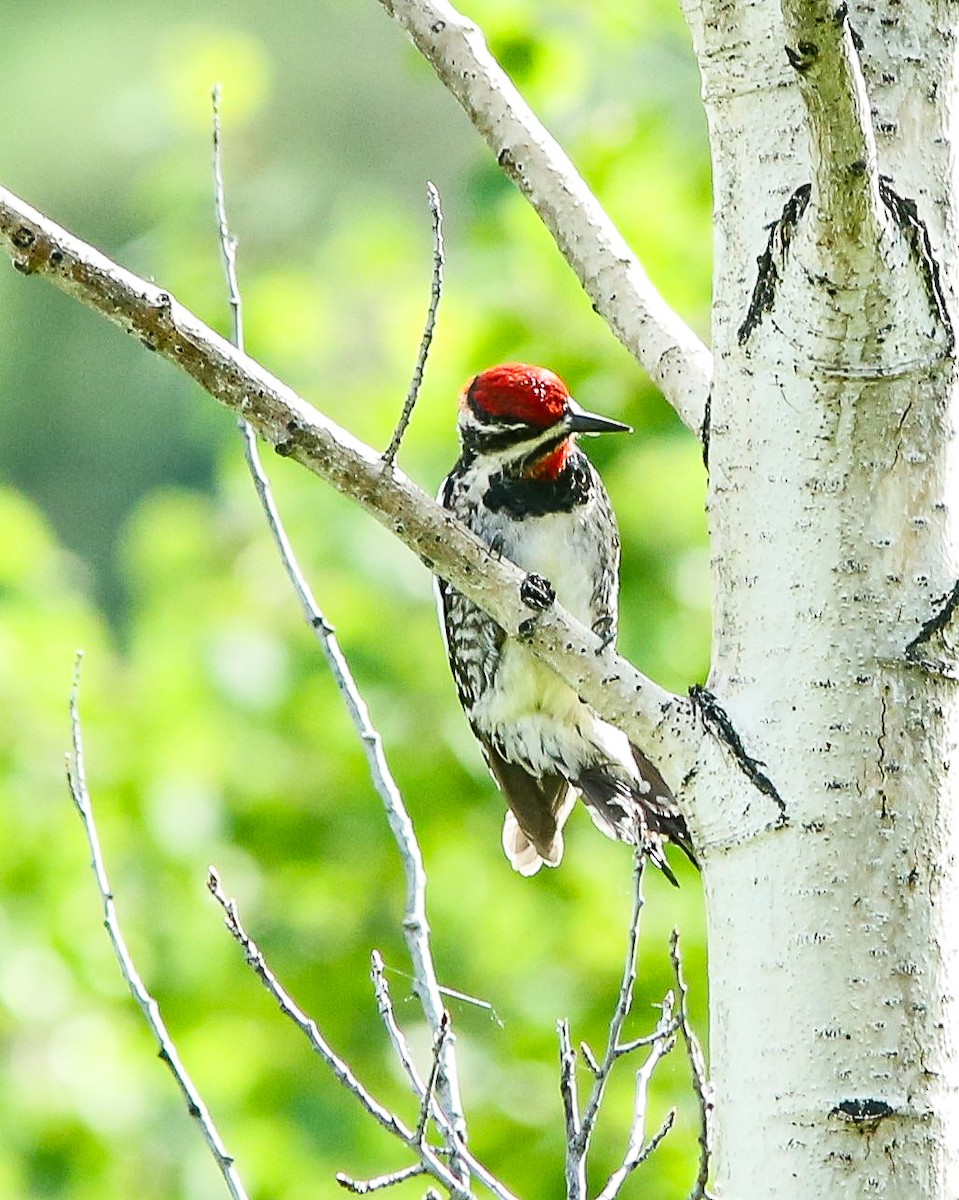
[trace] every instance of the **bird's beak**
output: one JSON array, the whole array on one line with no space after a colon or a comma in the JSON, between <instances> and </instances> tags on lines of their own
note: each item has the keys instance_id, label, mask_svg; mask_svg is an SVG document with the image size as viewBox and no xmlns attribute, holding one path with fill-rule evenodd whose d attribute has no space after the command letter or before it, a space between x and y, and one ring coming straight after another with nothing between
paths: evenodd
<instances>
[{"instance_id":1,"label":"bird's beak","mask_svg":"<svg viewBox=\"0 0 959 1200\"><path fill-rule=\"evenodd\" d=\"M567 421L568 427L572 433L596 434L610 432L632 432L632 427L614 420L584 411L575 401L570 400Z\"/></svg>"}]
</instances>

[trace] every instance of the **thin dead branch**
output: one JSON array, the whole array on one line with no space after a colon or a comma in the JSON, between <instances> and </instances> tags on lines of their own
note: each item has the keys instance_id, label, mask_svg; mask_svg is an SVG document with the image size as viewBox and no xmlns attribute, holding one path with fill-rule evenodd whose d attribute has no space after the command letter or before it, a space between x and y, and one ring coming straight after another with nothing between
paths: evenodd
<instances>
[{"instance_id":1,"label":"thin dead branch","mask_svg":"<svg viewBox=\"0 0 959 1200\"><path fill-rule=\"evenodd\" d=\"M686 1047L695 1091L699 1105L700 1125L698 1140L700 1151L697 1175L687 1200L713 1200L707 1188L712 1152L712 1120L715 1107L714 1091L709 1081L702 1047L689 1021L687 1004L688 988L683 974L679 931L674 929L670 941L670 952L678 996L678 1022Z\"/></svg>"},{"instance_id":2,"label":"thin dead branch","mask_svg":"<svg viewBox=\"0 0 959 1200\"><path fill-rule=\"evenodd\" d=\"M262 463L254 429L241 416L238 420L246 461L277 550L309 625L313 629L364 749L371 779L382 802L400 854L406 878L406 901L403 929L413 971L414 990L435 1037L445 1016L433 960L425 904L426 876L421 853L406 806L388 764L382 742L331 625L320 608L302 570L285 529ZM219 87L213 88L213 174L217 225L231 308L234 345L243 351L243 309L237 269L238 242L230 230L226 207L219 114ZM444 1038L436 1085L438 1098L461 1142L467 1140L453 1038ZM425 334L418 367L421 373L430 341ZM437 252L442 270L442 243L440 227L437 223ZM432 307L427 329L431 338L436 309ZM436 201L436 219L439 223L439 200L433 188Z\"/></svg>"},{"instance_id":3,"label":"thin dead branch","mask_svg":"<svg viewBox=\"0 0 959 1200\"><path fill-rule=\"evenodd\" d=\"M649 1041L652 1049L637 1073L633 1115L623 1161L619 1168L611 1174L597 1200L616 1200L628 1178L655 1150L672 1127L676 1116L676 1109L671 1109L654 1135L647 1142L646 1134L648 1095L649 1087L655 1068L664 1056L671 1052L675 1044L675 1026L672 1010L672 994L664 1003L661 1017L656 1030ZM630 1052L624 1048L623 1053Z\"/></svg>"},{"instance_id":4,"label":"thin dead branch","mask_svg":"<svg viewBox=\"0 0 959 1200\"><path fill-rule=\"evenodd\" d=\"M700 436L712 374L712 355L696 335L665 302L637 258L563 150L538 119L488 49L481 30L446 0L379 0L382 5L407 34L466 113L502 168L535 208L596 309L619 340L641 362L688 427Z\"/></svg>"},{"instance_id":5,"label":"thin dead branch","mask_svg":"<svg viewBox=\"0 0 959 1200\"><path fill-rule=\"evenodd\" d=\"M388 466L392 466L409 422L421 388L427 358L434 334L437 314L442 294L444 260L443 217L439 193L433 182L427 182L427 193L432 222L433 240L433 269L430 301L416 361L404 407L387 450L383 453L383 460Z\"/></svg>"},{"instance_id":6,"label":"thin dead branch","mask_svg":"<svg viewBox=\"0 0 959 1200\"><path fill-rule=\"evenodd\" d=\"M159 1056L169 1069L186 1101L189 1114L196 1122L234 1200L247 1200L247 1194L236 1167L233 1156L229 1153L204 1101L182 1062L155 1000L146 987L135 965L122 933L105 865L87 784L84 749L79 709L79 691L82 654L77 653L69 707L73 755L67 757L67 778L72 797L83 824L91 855L91 864L102 904L105 924L120 971L159 1045Z\"/></svg>"},{"instance_id":7,"label":"thin dead branch","mask_svg":"<svg viewBox=\"0 0 959 1200\"><path fill-rule=\"evenodd\" d=\"M640 847L635 854L633 881L633 903L622 983L610 1025L604 1057L600 1063L586 1043L580 1043L583 1058L593 1077L593 1084L584 1111L580 1113L576 1075L576 1054L572 1048L567 1021L560 1021L558 1028L560 1047L560 1084L566 1127L566 1184L568 1200L587 1200L586 1164L592 1135L596 1124L611 1071L619 1059L641 1048L650 1047L649 1052L637 1076L633 1118L622 1165L609 1178L599 1200L614 1200L633 1171L647 1159L672 1126L676 1113L668 1114L661 1127L647 1143L645 1136L648 1085L657 1064L674 1046L681 1019L674 1015L674 999L672 991L664 998L659 1021L651 1034L624 1042L621 1037L623 1026L632 1006L643 899L642 883L646 856Z\"/></svg>"},{"instance_id":8,"label":"thin dead branch","mask_svg":"<svg viewBox=\"0 0 959 1200\"><path fill-rule=\"evenodd\" d=\"M336 1182L347 1191L357 1195L366 1195L377 1192L426 1174L426 1168L421 1164L415 1164L404 1169L364 1181L356 1180L341 1172L336 1175Z\"/></svg>"},{"instance_id":9,"label":"thin dead branch","mask_svg":"<svg viewBox=\"0 0 959 1200\"><path fill-rule=\"evenodd\" d=\"M571 1200L586 1200L587 1188L585 1154L577 1153L582 1131L576 1075L576 1056L571 1044L567 1020L559 1020L558 1031L560 1050L560 1087L565 1118L567 1151L565 1163L567 1198Z\"/></svg>"},{"instance_id":10,"label":"thin dead branch","mask_svg":"<svg viewBox=\"0 0 959 1200\"><path fill-rule=\"evenodd\" d=\"M210 867L207 886L223 911L226 927L243 950L247 963L279 1006L282 1013L296 1025L306 1037L312 1049L327 1065L335 1077L379 1124L407 1147L419 1160L426 1173L448 1190L452 1200L476 1200L467 1182L453 1172L454 1163L466 1173L480 1181L497 1200L518 1200L466 1147L465 1143L456 1141L452 1151L432 1146L417 1128L412 1128L378 1102L359 1080L347 1062L334 1052L323 1036L314 1020L301 1010L269 967L261 951L242 925L235 900L226 896L216 870ZM456 1138L455 1129L437 1105L431 1114L444 1137ZM448 1153L450 1160L449 1167L441 1159Z\"/></svg>"}]
</instances>

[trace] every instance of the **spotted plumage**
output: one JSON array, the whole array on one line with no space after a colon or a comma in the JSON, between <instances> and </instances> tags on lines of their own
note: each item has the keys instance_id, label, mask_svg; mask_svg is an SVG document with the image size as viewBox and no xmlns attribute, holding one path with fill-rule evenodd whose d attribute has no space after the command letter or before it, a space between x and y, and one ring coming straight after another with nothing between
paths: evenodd
<instances>
[{"instance_id":1,"label":"spotted plumage","mask_svg":"<svg viewBox=\"0 0 959 1200\"><path fill-rule=\"evenodd\" d=\"M559 676L455 589L437 580L440 617L458 695L491 772L508 804L503 833L504 850L516 871L531 876L544 864L557 866L563 855L563 827L579 795L596 825L609 837L635 844L642 839L655 862L673 879L663 849L664 840L673 840L692 858L686 827L659 772L622 732L600 718ZM440 490L440 502L503 556L550 582L560 604L606 639L616 639L620 540L614 515L599 475L576 444L576 434L627 431L627 426L582 411L554 372L523 364L504 364L476 375L460 396L461 457Z\"/></svg>"}]
</instances>

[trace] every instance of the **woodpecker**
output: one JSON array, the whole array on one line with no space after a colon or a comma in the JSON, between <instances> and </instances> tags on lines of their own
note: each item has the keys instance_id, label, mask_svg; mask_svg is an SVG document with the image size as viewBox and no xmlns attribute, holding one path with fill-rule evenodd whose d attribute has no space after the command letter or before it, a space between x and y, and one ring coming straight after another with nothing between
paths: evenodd
<instances>
[{"instance_id":1,"label":"woodpecker","mask_svg":"<svg viewBox=\"0 0 959 1200\"><path fill-rule=\"evenodd\" d=\"M509 862L522 876L534 875L544 863L555 868L563 856L563 828L579 795L596 826L610 838L645 846L651 858L675 884L663 844L671 839L695 862L685 823L661 774L625 734L598 716L553 670L449 584L437 578L438 614L458 695L491 774L508 803L501 842ZM461 392L459 406L460 458L440 488L439 501L497 552L531 574L549 580L558 603L611 644L615 640L618 615L619 533L607 493L595 469L576 444L577 435L632 431L625 424L583 411L556 373L538 366L509 362L480 372Z\"/></svg>"}]
</instances>

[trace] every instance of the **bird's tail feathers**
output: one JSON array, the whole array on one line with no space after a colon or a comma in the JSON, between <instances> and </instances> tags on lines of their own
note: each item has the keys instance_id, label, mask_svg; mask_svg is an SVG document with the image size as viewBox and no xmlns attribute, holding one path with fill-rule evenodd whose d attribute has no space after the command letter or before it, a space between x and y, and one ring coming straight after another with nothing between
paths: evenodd
<instances>
[{"instance_id":1,"label":"bird's tail feathers","mask_svg":"<svg viewBox=\"0 0 959 1200\"><path fill-rule=\"evenodd\" d=\"M507 810L503 826L502 839L503 849L510 864L521 876L528 877L536 874L544 863L551 867L558 866L562 858L564 849L562 833L558 831L554 834L552 842L545 855L541 853L523 830L512 811Z\"/></svg>"},{"instance_id":2,"label":"bird's tail feathers","mask_svg":"<svg viewBox=\"0 0 959 1200\"><path fill-rule=\"evenodd\" d=\"M624 776L622 769L608 763L599 763L583 769L572 782L580 794L595 825L608 837L633 845L640 843L651 860L674 885L679 885L666 859L665 842L672 841L697 865L685 821L677 809L674 798L657 770L637 748L631 747L640 776L639 782Z\"/></svg>"},{"instance_id":3,"label":"bird's tail feathers","mask_svg":"<svg viewBox=\"0 0 959 1200\"><path fill-rule=\"evenodd\" d=\"M631 743L630 748L635 762L643 781L649 785L649 791L641 800L649 824L657 833L677 846L698 870L699 863L696 857L685 820L679 810L675 798L658 770L639 748Z\"/></svg>"},{"instance_id":4,"label":"bird's tail feathers","mask_svg":"<svg viewBox=\"0 0 959 1200\"><path fill-rule=\"evenodd\" d=\"M575 802L575 795L571 793L566 779L558 774L535 776L526 771L523 767L504 758L492 741L478 734L490 772L507 800L508 808L503 827L502 844L509 862L518 873L527 877L535 874L543 864L552 867L558 866L563 856L564 845L562 833L563 827Z\"/></svg>"}]
</instances>

